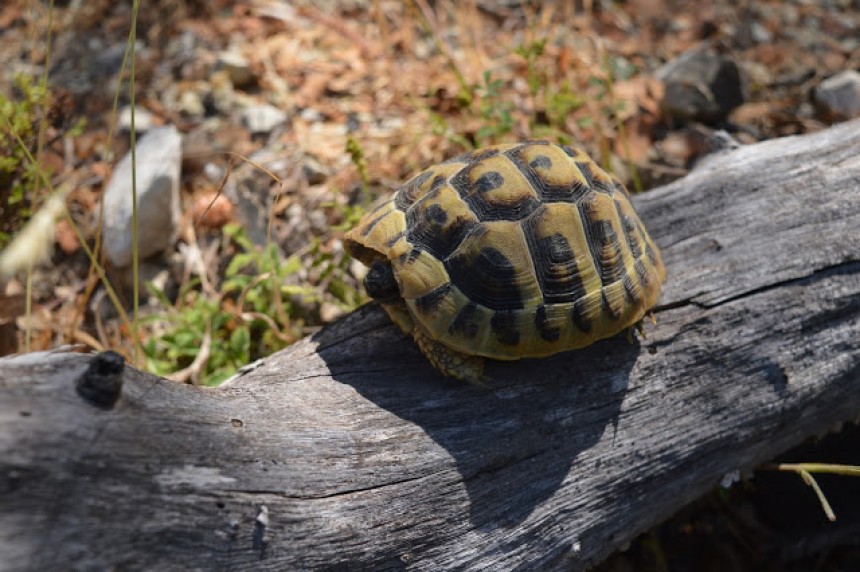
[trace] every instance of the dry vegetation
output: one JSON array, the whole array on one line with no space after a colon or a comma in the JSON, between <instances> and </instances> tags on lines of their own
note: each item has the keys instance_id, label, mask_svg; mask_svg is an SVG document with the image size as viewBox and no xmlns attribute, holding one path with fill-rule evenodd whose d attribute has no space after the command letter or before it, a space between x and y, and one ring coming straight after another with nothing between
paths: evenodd
<instances>
[{"instance_id":1,"label":"dry vegetation","mask_svg":"<svg viewBox=\"0 0 860 572\"><path fill-rule=\"evenodd\" d=\"M57 189L64 189L69 216L58 220L44 261L5 278L0 293L0 354L77 343L92 349L115 349L140 365L190 382L218 382L242 364L284 346L361 304L360 269L345 258L339 237L370 203L425 166L467 150L500 141L539 138L576 143L638 191L683 175L701 151L705 133L723 127L745 142L821 129L837 118L813 106L811 94L821 80L843 70L860 68L860 18L851 2L759 2L742 9L725 0L701 5L669 0L633 0L626 2L401 1L361 0L316 2L159 0L143 4L138 15L134 83L126 55L133 12L132 2L41 2L14 0L0 6L0 134L0 248L6 244ZM133 91L137 124L175 125L183 135L182 186L184 213L176 249L151 262L149 277L165 272L135 319L129 276L106 266L99 239L101 195L119 158L130 148L130 135L116 112L129 104ZM726 117L703 125L666 113L664 86L654 75L662 64L705 43L737 61L743 72L746 101ZM259 133L251 130L242 112L266 103L285 113L283 122ZM258 221L241 213L243 193L259 203ZM250 226L263 228L270 240L254 241ZM107 283L117 292L118 304L110 300Z\"/></svg>"}]
</instances>

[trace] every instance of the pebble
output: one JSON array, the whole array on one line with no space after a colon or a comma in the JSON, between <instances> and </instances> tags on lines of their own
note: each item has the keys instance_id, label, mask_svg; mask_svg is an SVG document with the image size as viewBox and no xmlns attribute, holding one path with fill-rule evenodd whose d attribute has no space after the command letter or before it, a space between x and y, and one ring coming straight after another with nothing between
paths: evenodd
<instances>
[{"instance_id":1,"label":"pebble","mask_svg":"<svg viewBox=\"0 0 860 572\"><path fill-rule=\"evenodd\" d=\"M153 115L148 111L140 107L135 107L135 133L142 133L148 131L153 125ZM119 112L117 125L122 132L131 132L131 106L124 106Z\"/></svg>"},{"instance_id":2,"label":"pebble","mask_svg":"<svg viewBox=\"0 0 860 572\"><path fill-rule=\"evenodd\" d=\"M679 120L694 120L715 124L725 119L732 110L742 104L745 99L743 82L741 69L733 59L709 49L695 49L687 52L658 69L655 76L665 83L665 91L661 106L668 118Z\"/></svg>"},{"instance_id":3,"label":"pebble","mask_svg":"<svg viewBox=\"0 0 860 572\"><path fill-rule=\"evenodd\" d=\"M205 106L201 97L196 91L188 89L181 93L178 103L180 111L192 117L203 117L205 114Z\"/></svg>"},{"instance_id":4,"label":"pebble","mask_svg":"<svg viewBox=\"0 0 860 572\"><path fill-rule=\"evenodd\" d=\"M306 108L301 111L299 115L301 119L309 123L317 123L325 121L325 116L317 110L312 108Z\"/></svg>"},{"instance_id":5,"label":"pebble","mask_svg":"<svg viewBox=\"0 0 860 572\"><path fill-rule=\"evenodd\" d=\"M242 116L243 122L250 132L255 134L262 133L269 133L286 122L287 118L287 114L280 109L268 104L257 104L249 107L242 111Z\"/></svg>"},{"instance_id":6,"label":"pebble","mask_svg":"<svg viewBox=\"0 0 860 572\"><path fill-rule=\"evenodd\" d=\"M225 70L228 74L234 86L238 88L244 88L253 85L257 80L256 76L251 68L247 59L242 55L234 51L224 51L219 54L216 63L216 68Z\"/></svg>"},{"instance_id":7,"label":"pebble","mask_svg":"<svg viewBox=\"0 0 860 572\"><path fill-rule=\"evenodd\" d=\"M853 70L845 70L825 80L816 88L814 98L819 108L827 114L835 118L848 119L860 116L860 72Z\"/></svg>"},{"instance_id":8,"label":"pebble","mask_svg":"<svg viewBox=\"0 0 860 572\"><path fill-rule=\"evenodd\" d=\"M315 185L324 183L330 175L330 173L327 167L312 157L307 156L303 158L302 167L302 172L309 184Z\"/></svg>"},{"instance_id":9,"label":"pebble","mask_svg":"<svg viewBox=\"0 0 860 572\"><path fill-rule=\"evenodd\" d=\"M177 129L171 125L150 130L136 142L136 173L139 259L142 259L169 248L174 242L180 217L179 185L181 162L181 138ZM132 261L132 175L131 155L129 151L116 167L104 195L104 240L107 259L116 267L128 267Z\"/></svg>"}]
</instances>

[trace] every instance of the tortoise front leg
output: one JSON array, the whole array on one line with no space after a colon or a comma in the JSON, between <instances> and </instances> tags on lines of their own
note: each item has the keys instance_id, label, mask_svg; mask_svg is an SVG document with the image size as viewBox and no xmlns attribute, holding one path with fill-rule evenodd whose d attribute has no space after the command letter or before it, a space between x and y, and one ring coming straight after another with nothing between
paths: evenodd
<instances>
[{"instance_id":1,"label":"tortoise front leg","mask_svg":"<svg viewBox=\"0 0 860 572\"><path fill-rule=\"evenodd\" d=\"M419 348L433 366L445 375L474 384L480 385L483 380L484 358L459 352L433 339L419 327L414 327L413 336Z\"/></svg>"}]
</instances>

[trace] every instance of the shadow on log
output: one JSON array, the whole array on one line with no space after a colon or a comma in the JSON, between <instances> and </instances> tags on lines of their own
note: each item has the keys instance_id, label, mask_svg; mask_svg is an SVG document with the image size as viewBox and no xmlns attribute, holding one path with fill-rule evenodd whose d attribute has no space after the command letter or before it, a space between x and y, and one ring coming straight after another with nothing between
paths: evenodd
<instances>
[{"instance_id":1,"label":"shadow on log","mask_svg":"<svg viewBox=\"0 0 860 572\"><path fill-rule=\"evenodd\" d=\"M75 386L93 357L64 353L24 355L0 361L0 569L373 569L584 569L712 488L727 474L750 469L837 422L857 419L860 409L860 120L811 135L777 140L715 154L683 180L635 198L638 211L662 249L670 272L654 325L646 325L647 338L634 343L622 336L548 359L489 364L490 387L484 390L441 378L376 306L368 306L279 353L228 386L213 390L174 384L126 367L121 399L111 408L82 399Z\"/></svg>"}]
</instances>

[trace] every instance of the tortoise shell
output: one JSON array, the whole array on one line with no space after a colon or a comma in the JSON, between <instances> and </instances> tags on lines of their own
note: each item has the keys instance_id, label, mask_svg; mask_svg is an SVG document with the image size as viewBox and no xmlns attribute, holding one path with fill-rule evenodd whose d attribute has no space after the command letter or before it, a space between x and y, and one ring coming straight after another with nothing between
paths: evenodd
<instances>
[{"instance_id":1,"label":"tortoise shell","mask_svg":"<svg viewBox=\"0 0 860 572\"><path fill-rule=\"evenodd\" d=\"M425 170L397 190L393 196L366 215L345 237L346 251L371 268L364 281L368 293L379 302L405 332L414 335L424 353L447 374L471 380L474 375L438 363L426 346L461 357L478 356L504 360L543 356L582 347L615 334L639 322L657 300L666 274L660 252L646 231L620 181L604 171L581 150L544 141L494 146L459 156Z\"/></svg>"}]
</instances>

